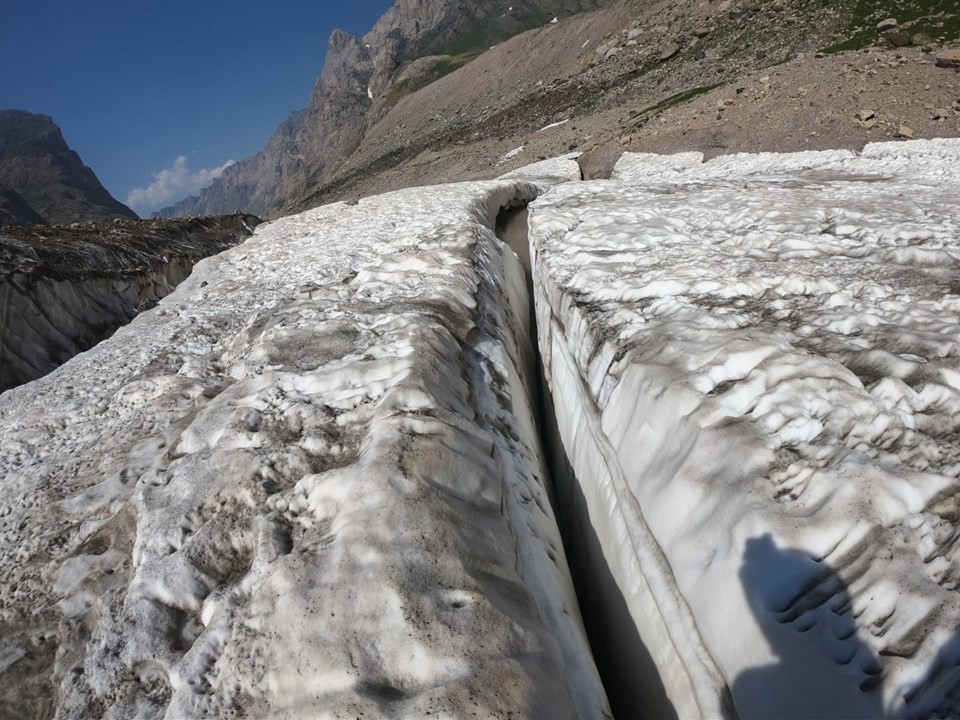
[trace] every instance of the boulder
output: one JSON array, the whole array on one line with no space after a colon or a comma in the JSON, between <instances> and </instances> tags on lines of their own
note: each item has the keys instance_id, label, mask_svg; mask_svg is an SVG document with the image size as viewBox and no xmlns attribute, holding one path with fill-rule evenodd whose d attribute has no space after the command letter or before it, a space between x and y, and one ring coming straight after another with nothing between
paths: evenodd
<instances>
[{"instance_id":1,"label":"boulder","mask_svg":"<svg viewBox=\"0 0 960 720\"><path fill-rule=\"evenodd\" d=\"M677 55L681 49L679 44L675 42L672 42L662 47L659 58L662 62L670 59Z\"/></svg>"},{"instance_id":2,"label":"boulder","mask_svg":"<svg viewBox=\"0 0 960 720\"><path fill-rule=\"evenodd\" d=\"M900 125L895 137L906 139L912 139L915 134L913 129L908 126L904 125Z\"/></svg>"},{"instance_id":3,"label":"boulder","mask_svg":"<svg viewBox=\"0 0 960 720\"><path fill-rule=\"evenodd\" d=\"M938 52L935 56L935 63L937 67L948 68L960 68L960 49L948 49Z\"/></svg>"},{"instance_id":4,"label":"boulder","mask_svg":"<svg viewBox=\"0 0 960 720\"><path fill-rule=\"evenodd\" d=\"M578 157L577 161L580 166L583 180L610 179L614 166L623 153L623 148L615 141L610 141L604 144L595 146Z\"/></svg>"},{"instance_id":5,"label":"boulder","mask_svg":"<svg viewBox=\"0 0 960 720\"><path fill-rule=\"evenodd\" d=\"M895 47L906 47L912 45L913 41L912 35L908 33L900 31L890 33L889 38L890 43Z\"/></svg>"}]
</instances>

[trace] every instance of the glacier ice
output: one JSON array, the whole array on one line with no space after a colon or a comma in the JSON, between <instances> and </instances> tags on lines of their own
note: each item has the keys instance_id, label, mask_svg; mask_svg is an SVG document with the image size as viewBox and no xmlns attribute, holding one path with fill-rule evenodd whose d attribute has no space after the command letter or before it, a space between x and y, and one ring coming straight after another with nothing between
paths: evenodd
<instances>
[{"instance_id":1,"label":"glacier ice","mask_svg":"<svg viewBox=\"0 0 960 720\"><path fill-rule=\"evenodd\" d=\"M0 661L5 666L0 715L82 717L469 717L609 717L606 700L587 645L550 501L528 388L534 368L525 270L492 231L499 208L530 201L549 185L514 180L408 191L323 208L263 226L248 243L203 262L175 293L105 341L48 376L0 397L2 492L0 499Z\"/></svg>"},{"instance_id":2,"label":"glacier ice","mask_svg":"<svg viewBox=\"0 0 960 720\"><path fill-rule=\"evenodd\" d=\"M602 634L590 638L618 709L683 717L923 717L960 715L960 508L960 334L958 141L871 144L860 154L840 151L720 157L624 155L610 180L582 183L572 155L532 164L495 181L416 189L321 208L261 226L248 242L198 264L192 276L156 307L50 375L0 396L0 715L80 717L456 717L603 718L611 715L581 619ZM556 427L539 427L537 365L541 366Z\"/></svg>"},{"instance_id":3,"label":"glacier ice","mask_svg":"<svg viewBox=\"0 0 960 720\"><path fill-rule=\"evenodd\" d=\"M680 717L716 717L736 711L741 717L940 717L960 715L960 546L957 541L960 462L960 197L956 189L960 144L953 140L867 146L866 151L729 156L703 163L697 155L622 157L612 180L563 185L530 205L531 251L541 350L563 444L576 474L584 512Z\"/></svg>"}]
</instances>

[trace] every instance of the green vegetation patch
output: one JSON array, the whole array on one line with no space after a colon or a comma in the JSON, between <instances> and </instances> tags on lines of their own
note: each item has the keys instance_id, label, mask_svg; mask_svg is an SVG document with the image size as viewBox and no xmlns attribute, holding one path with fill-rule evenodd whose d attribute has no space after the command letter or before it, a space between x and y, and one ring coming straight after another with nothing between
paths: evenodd
<instances>
[{"instance_id":1,"label":"green vegetation patch","mask_svg":"<svg viewBox=\"0 0 960 720\"><path fill-rule=\"evenodd\" d=\"M658 113L662 112L670 108L687 102L700 95L705 94L721 86L723 82L711 85L696 87L679 92L662 100L656 104L645 109L638 114L634 122L640 124L652 115Z\"/></svg>"},{"instance_id":2,"label":"green vegetation patch","mask_svg":"<svg viewBox=\"0 0 960 720\"><path fill-rule=\"evenodd\" d=\"M825 53L833 53L856 50L885 42L886 32L882 33L877 30L877 24L888 18L896 18L901 29L923 42L941 43L960 40L960 4L955 0L846 0L851 19L848 29L849 36L847 40L824 49Z\"/></svg>"},{"instance_id":3,"label":"green vegetation patch","mask_svg":"<svg viewBox=\"0 0 960 720\"><path fill-rule=\"evenodd\" d=\"M432 66L428 72L431 82L439 79L447 75L464 66L479 56L480 52L465 52L458 55L448 55L441 58Z\"/></svg>"},{"instance_id":4,"label":"green vegetation patch","mask_svg":"<svg viewBox=\"0 0 960 720\"><path fill-rule=\"evenodd\" d=\"M424 36L420 41L414 53L414 58L436 55L462 56L469 55L477 56L491 47L516 35L547 24L553 17L535 10L515 10L505 2L499 2L503 7L499 11L495 6L486 9L493 14L493 18L478 19L459 31L452 33L448 29L440 28Z\"/></svg>"}]
</instances>

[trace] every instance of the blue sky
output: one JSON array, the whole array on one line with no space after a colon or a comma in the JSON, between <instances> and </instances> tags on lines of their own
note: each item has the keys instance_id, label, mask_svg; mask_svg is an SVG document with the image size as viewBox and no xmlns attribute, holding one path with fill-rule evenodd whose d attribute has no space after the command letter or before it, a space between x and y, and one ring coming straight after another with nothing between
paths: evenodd
<instances>
[{"instance_id":1,"label":"blue sky","mask_svg":"<svg viewBox=\"0 0 960 720\"><path fill-rule=\"evenodd\" d=\"M294 110L305 107L325 57L327 38L335 27L360 35L368 31L393 0L272 0L4 0L0 25L0 109L15 108L51 115L69 143L115 197L125 203L136 188L149 191L132 196L143 203L133 209L144 215L189 193L159 200L165 188L193 189L229 161L243 159L261 150L276 127Z\"/></svg>"}]
</instances>

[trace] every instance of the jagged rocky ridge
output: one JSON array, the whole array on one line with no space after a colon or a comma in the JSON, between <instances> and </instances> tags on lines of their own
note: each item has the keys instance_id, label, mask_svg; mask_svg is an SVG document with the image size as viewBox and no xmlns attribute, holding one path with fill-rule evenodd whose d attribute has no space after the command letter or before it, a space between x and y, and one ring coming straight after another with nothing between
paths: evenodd
<instances>
[{"instance_id":1,"label":"jagged rocky ridge","mask_svg":"<svg viewBox=\"0 0 960 720\"><path fill-rule=\"evenodd\" d=\"M222 251L250 236L259 221L255 216L235 215L188 220L146 221L117 220L107 224L75 224L64 226L7 227L0 234L0 392L44 375L78 353L84 351L161 299L187 277L198 260Z\"/></svg>"},{"instance_id":2,"label":"jagged rocky ridge","mask_svg":"<svg viewBox=\"0 0 960 720\"><path fill-rule=\"evenodd\" d=\"M288 161L275 143L263 157L264 164L238 176L237 187L244 192L260 183L273 193L281 176L300 178L285 184L267 216L275 217L336 200L353 199L402 187L495 177L506 169L573 150L609 147L613 152L699 150L711 155L727 152L845 148L859 151L868 142L891 138L905 125L917 137L960 136L960 105L950 90L951 69L934 69L942 48L960 40L960 16L951 0L813 3L805 0L701 2L697 0L655 3L620 0L516 35L461 66L472 54L420 57L401 67L385 90L376 92L361 76L352 96L371 105L364 116L362 141L351 140L322 173L311 172L306 147L292 142ZM898 31L911 35L913 47L893 48L886 32L875 31L879 22L900 17ZM205 212L203 204L186 204L183 214ZM869 52L833 52L844 47L869 48ZM856 116L867 109L876 116L863 123ZM240 193L232 194L225 208L235 209ZM300 167L293 176L286 172L287 164ZM523 152L503 157L520 146Z\"/></svg>"},{"instance_id":3,"label":"jagged rocky ridge","mask_svg":"<svg viewBox=\"0 0 960 720\"><path fill-rule=\"evenodd\" d=\"M21 225L43 222L54 224L103 221L115 218L137 218L134 212L113 198L75 152L68 147L59 129L48 116L17 110L0 110L0 225Z\"/></svg>"},{"instance_id":4,"label":"jagged rocky ridge","mask_svg":"<svg viewBox=\"0 0 960 720\"><path fill-rule=\"evenodd\" d=\"M382 117L400 97L436 77L429 68L460 63L511 35L549 22L553 17L563 17L603 6L613 0L499 0L477 3L466 0L398 0L365 36L358 38L338 30L331 35L321 74L306 110L295 112L278 129L263 152L229 167L211 187L158 213L164 217L228 213L238 209L259 214L269 211L282 214L285 204L303 196L306 188L314 187L328 180L359 144L366 130ZM424 78L414 81L404 70L417 59L428 66Z\"/></svg>"}]
</instances>

